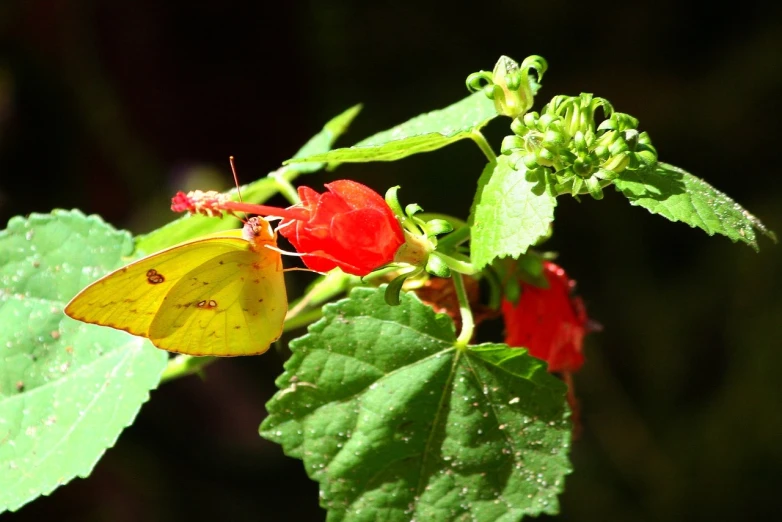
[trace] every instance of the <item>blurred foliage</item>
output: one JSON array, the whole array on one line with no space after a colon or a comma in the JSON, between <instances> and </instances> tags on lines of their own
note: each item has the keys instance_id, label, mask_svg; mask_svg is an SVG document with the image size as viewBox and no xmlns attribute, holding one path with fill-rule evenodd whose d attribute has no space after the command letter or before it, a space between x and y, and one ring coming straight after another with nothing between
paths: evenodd
<instances>
[{"instance_id":1,"label":"blurred foliage","mask_svg":"<svg viewBox=\"0 0 782 522\"><path fill-rule=\"evenodd\" d=\"M346 146L417 114L447 105L465 97L464 78L472 71L490 68L502 53L518 58L539 53L550 63L540 98L588 91L609 99L617 110L634 114L652 137L662 160L688 170L737 200L777 232L782 231L782 192L776 159L782 80L782 6L744 1L739 12L668 0L645 4L607 2L596 12L563 2L472 4L405 2L294 2L273 4L235 0L197 2L10 0L0 3L0 218L75 206L139 234L169 222L168 198L198 172L219 171L211 190L231 187L227 158L236 155L242 183L275 169L330 117L361 101L365 108L340 146ZM761 243L761 253L634 209L610 190L602 202L562 200L558 208L555 235L549 245L560 252L559 262L576 278L590 312L606 329L587 340L587 364L575 380L585 429L572 454L574 469L562 498L562 520L772 520L782 518L776 494L782 487L782 380L777 376L782 364L782 248ZM280 448L256 435L282 359L270 352L258 358L225 361L207 368L205 384L194 377L162 386L89 479L74 482L6 517L10 520L244 520L321 520L316 484L307 479L299 461L283 457ZM348 176L382 191L396 183L426 210L466 217L484 156L465 140L442 150L386 164L348 165L309 180L312 184ZM508 123L493 122L486 133L497 144Z\"/></svg>"}]
</instances>

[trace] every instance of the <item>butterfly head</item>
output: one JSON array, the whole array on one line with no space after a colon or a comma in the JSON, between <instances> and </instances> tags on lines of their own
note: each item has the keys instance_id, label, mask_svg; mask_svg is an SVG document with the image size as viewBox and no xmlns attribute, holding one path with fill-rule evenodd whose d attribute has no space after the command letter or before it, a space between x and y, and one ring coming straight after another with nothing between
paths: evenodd
<instances>
[{"instance_id":1,"label":"butterfly head","mask_svg":"<svg viewBox=\"0 0 782 522\"><path fill-rule=\"evenodd\" d=\"M243 229L243 238L250 242L253 250L264 248L264 245L269 244L276 245L276 233L272 228L269 222L260 217L251 217L245 222Z\"/></svg>"}]
</instances>

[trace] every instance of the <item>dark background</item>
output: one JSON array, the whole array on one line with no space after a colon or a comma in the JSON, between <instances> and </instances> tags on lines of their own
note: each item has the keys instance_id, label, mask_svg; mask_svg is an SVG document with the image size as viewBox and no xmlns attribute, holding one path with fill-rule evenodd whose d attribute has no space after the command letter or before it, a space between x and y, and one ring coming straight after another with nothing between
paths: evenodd
<instances>
[{"instance_id":1,"label":"dark background","mask_svg":"<svg viewBox=\"0 0 782 522\"><path fill-rule=\"evenodd\" d=\"M414 2L341 2L169 1L0 1L0 223L17 214L77 207L141 234L171 219L167 198L188 183L221 190L232 185L226 158L235 154L243 182L277 168L331 117L359 101L366 107L341 145L345 146L426 110L442 107L465 97L464 79L469 73L491 67L502 53L518 59L540 53L550 62L536 108L555 94L595 93L640 119L664 160L699 175L743 204L777 232L782 232L779 127L782 68L782 19L779 6L742 1L720 10L714 3L628 2L579 3L493 1L467 4ZM606 329L587 339L587 363L576 379L585 430L571 452L575 471L568 478L559 519L577 521L782 520L782 446L782 247L761 238L761 253L633 208L611 189L603 201L560 199L554 239L549 244L578 284L590 312ZM256 435L282 361L273 351L261 357L223 361L208 368L206 383L192 377L162 386L87 480L77 480L1 519L78 521L259 520L323 520L317 485L306 478L302 465ZM315 186L340 176L358 179L381 191L400 183L404 202L417 201L426 209L465 217L484 158L473 144L464 142L395 163L349 166L305 180ZM509 121L501 120L487 129L496 149Z\"/></svg>"}]
</instances>

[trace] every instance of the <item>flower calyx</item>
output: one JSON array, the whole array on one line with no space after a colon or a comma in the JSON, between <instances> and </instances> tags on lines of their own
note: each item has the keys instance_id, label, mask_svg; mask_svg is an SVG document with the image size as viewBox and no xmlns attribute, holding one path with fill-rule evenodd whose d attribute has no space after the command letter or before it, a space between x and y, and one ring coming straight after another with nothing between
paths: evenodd
<instances>
[{"instance_id":1,"label":"flower calyx","mask_svg":"<svg viewBox=\"0 0 782 522\"><path fill-rule=\"evenodd\" d=\"M453 225L447 220L439 218L423 219L417 215L424 211L418 204L407 205L403 211L398 201L398 195L399 185L388 189L385 197L386 201L395 214L404 229L405 243L400 247L395 256L394 262L419 267L424 267L431 274L440 277L450 277L450 269L442 260L433 258L439 257L440 253L436 252L437 244L437 236L454 231Z\"/></svg>"},{"instance_id":2,"label":"flower calyx","mask_svg":"<svg viewBox=\"0 0 782 522\"><path fill-rule=\"evenodd\" d=\"M456 254L447 254L438 250L438 236L452 232L454 228L449 220L431 216L425 220L423 216L423 209L416 204L407 205L403 211L398 199L398 186L388 189L385 198L388 206L392 209L404 230L405 241L396 252L393 263L400 267L398 274L389 284L386 290L386 302L392 305L399 304L399 294L405 282L419 276L427 277L425 273L444 278L450 277L452 270L465 273L475 273L467 257Z\"/></svg>"}]
</instances>

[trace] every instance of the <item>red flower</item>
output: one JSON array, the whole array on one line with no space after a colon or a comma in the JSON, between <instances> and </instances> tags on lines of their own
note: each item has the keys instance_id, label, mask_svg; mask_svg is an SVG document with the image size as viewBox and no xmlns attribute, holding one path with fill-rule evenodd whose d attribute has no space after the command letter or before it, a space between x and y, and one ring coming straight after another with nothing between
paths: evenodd
<instances>
[{"instance_id":1,"label":"red flower","mask_svg":"<svg viewBox=\"0 0 782 522\"><path fill-rule=\"evenodd\" d=\"M346 273L363 276L380 267L393 261L397 250L405 241L403 231L392 210L381 196L365 185L349 180L340 180L324 185L329 191L321 194L308 187L302 186L298 188L301 204L284 209L260 205L247 204L230 201L228 197L212 192L195 191L186 195L180 192L172 199L172 210L203 214L213 216L226 212L239 211L283 218L277 230L289 240L297 251L302 254L304 263L313 270L323 272L339 267Z\"/></svg>"},{"instance_id":2,"label":"red flower","mask_svg":"<svg viewBox=\"0 0 782 522\"><path fill-rule=\"evenodd\" d=\"M588 330L586 310L581 299L570 295L575 283L569 279L562 268L551 262L544 261L544 273L550 288L541 288L522 282L522 294L516 306L504 299L502 307L506 328L506 343L510 346L526 347L531 355L548 362L548 369L552 372L575 372L585 363L582 351L583 339Z\"/></svg>"},{"instance_id":3,"label":"red flower","mask_svg":"<svg viewBox=\"0 0 782 522\"><path fill-rule=\"evenodd\" d=\"M302 259L308 267L319 272L326 272L338 266L346 273L363 276L375 269L393 261L395 253L405 241L402 229L391 209L380 195L364 185L348 180L341 180L325 185L329 192L319 194L307 186L298 187L302 207L310 212L307 219L284 219L278 231L291 242L298 252L307 254Z\"/></svg>"}]
</instances>

